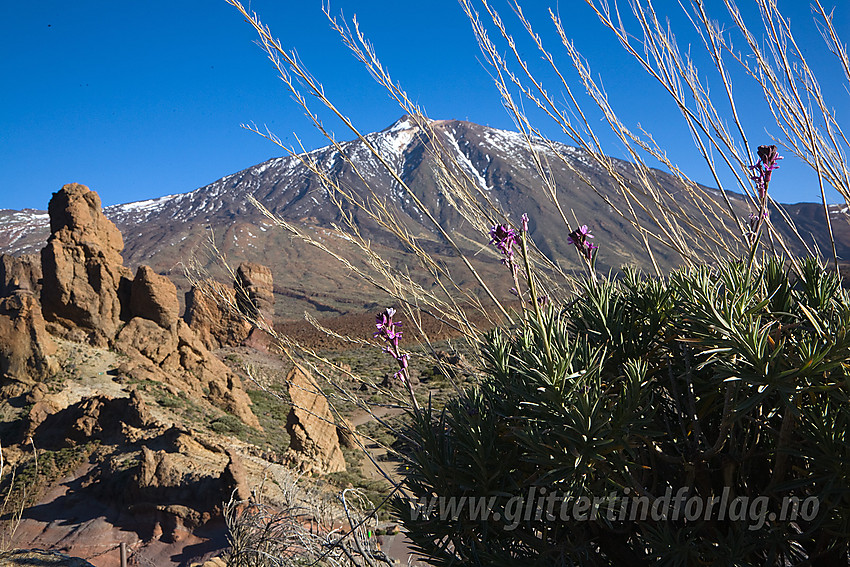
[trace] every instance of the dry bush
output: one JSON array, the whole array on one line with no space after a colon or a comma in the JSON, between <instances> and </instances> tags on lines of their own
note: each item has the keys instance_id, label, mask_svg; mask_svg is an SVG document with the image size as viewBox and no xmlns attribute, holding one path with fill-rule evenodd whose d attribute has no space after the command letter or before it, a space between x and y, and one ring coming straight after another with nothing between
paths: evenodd
<instances>
[{"instance_id":1,"label":"dry bush","mask_svg":"<svg viewBox=\"0 0 850 567\"><path fill-rule=\"evenodd\" d=\"M375 528L374 505L355 489L346 489L333 499L328 492L312 487L304 487L296 476L290 476L283 483L284 500L274 506L256 498L256 494L248 501L238 501L233 497L224 505L224 516L228 529L229 549L225 557L229 567L285 567L309 564L333 567L351 567L387 565L393 564L377 547L375 538L369 538L369 530Z\"/></svg>"}]
</instances>

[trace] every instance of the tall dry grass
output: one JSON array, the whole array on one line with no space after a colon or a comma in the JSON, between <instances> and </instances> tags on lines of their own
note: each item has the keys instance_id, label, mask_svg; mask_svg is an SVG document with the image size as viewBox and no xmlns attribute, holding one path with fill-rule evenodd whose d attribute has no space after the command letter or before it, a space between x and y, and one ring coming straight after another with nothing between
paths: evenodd
<instances>
[{"instance_id":1,"label":"tall dry grass","mask_svg":"<svg viewBox=\"0 0 850 567\"><path fill-rule=\"evenodd\" d=\"M683 10L697 44L683 49L660 8L650 0L630 0L623 13L604 0L585 0L586 7L596 15L602 32L645 72L646 81L659 85L676 108L717 188L709 191L673 162L648 129L630 127L618 114L592 68L569 37L559 12L550 9L548 30L538 30L519 0L507 0L498 7L490 0L458 0L506 110L524 138L540 184L564 225L549 229L571 231L589 220L571 217L568 201L571 188L557 186L551 173L555 166L569 169L630 227L657 275L664 275L656 256L659 249L673 251L685 267L736 258L761 263L768 256L779 257L799 272L802 264L791 248L801 247L814 256L821 252L839 269L827 191L834 190L850 206L850 179L846 158L848 143L839 114L832 106L807 59L807 48L796 40L792 26L773 0L755 0L759 17L746 19L733 0L718 3L690 0L663 9ZM273 132L245 125L294 157L322 183L343 220L336 228L355 248L354 256L333 247L307 230L271 213L261 202L250 199L275 225L296 239L329 255L345 270L381 290L412 325L407 328L431 354L436 365L444 364L420 322L430 316L457 330L475 352L482 330L471 321L482 320L491 325L510 325L527 314L509 308L512 297L500 297L453 232L418 197L388 157L349 118L345 108L327 96L319 78L253 13L238 0L227 0L257 32L258 43L297 105L368 189L368 176L323 122L324 115L338 119L392 179L403 194L422 211L432 230L459 260L451 267L433 256L404 223L398 210L372 190L362 195L345 186L302 148L287 147ZM478 231L483 247L494 224L517 227L511 214L483 190L436 130L436 124L393 78L355 20L347 22L325 9L325 14L344 45L420 130L447 206ZM794 222L769 193L760 194L750 168L758 161L756 146L769 143L806 164L815 173L831 250L819 251L800 232L792 231L793 244L764 213L768 208L793 228ZM330 402L345 400L371 413L371 406L344 386L348 380L358 380L404 407L412 407L409 398L339 366L292 338L275 334L285 352L333 385ZM576 279L527 241L523 285L557 301L566 301L576 288ZM735 87L743 80L759 87L778 133L771 141L747 129ZM843 87L850 87L850 59L831 11L815 0L812 13L837 73L843 73ZM414 275L383 258L353 218L352 209L392 236L417 264ZM602 188L575 166L560 141L579 147L612 181L611 189ZM518 44L529 41L546 68L547 85ZM653 169L660 163L676 180L675 190L658 182ZM627 173L610 156L614 150L610 139L632 162ZM545 128L534 123L526 107L550 121ZM459 286L460 276L473 278L479 289ZM564 135L558 142L543 134L553 128ZM419 283L425 275L437 284L428 290ZM273 333L267 322L253 321ZM368 341L347 337L354 344Z\"/></svg>"}]
</instances>

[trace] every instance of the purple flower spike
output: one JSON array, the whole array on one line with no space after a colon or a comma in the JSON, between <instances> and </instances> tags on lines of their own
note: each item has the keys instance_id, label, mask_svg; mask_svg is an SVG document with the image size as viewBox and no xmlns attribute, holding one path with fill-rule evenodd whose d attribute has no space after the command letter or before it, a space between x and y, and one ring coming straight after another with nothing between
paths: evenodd
<instances>
[{"instance_id":1,"label":"purple flower spike","mask_svg":"<svg viewBox=\"0 0 850 567\"><path fill-rule=\"evenodd\" d=\"M376 317L376 326L378 330L372 335L376 337L379 336L389 343L394 346L398 346L398 341L402 335L402 331L396 328L401 326L401 322L394 322L392 318L395 314L394 308L388 308Z\"/></svg>"},{"instance_id":2,"label":"purple flower spike","mask_svg":"<svg viewBox=\"0 0 850 567\"><path fill-rule=\"evenodd\" d=\"M572 244L575 245L579 244L583 245L588 238L595 238L590 232L587 225L582 225L580 228L575 230L568 235L568 244Z\"/></svg>"},{"instance_id":3,"label":"purple flower spike","mask_svg":"<svg viewBox=\"0 0 850 567\"><path fill-rule=\"evenodd\" d=\"M587 241L594 238L587 226L588 225L582 225L581 227L571 232L568 236L567 243L575 246L578 252L589 261L592 259L593 251L594 250L598 249L598 246Z\"/></svg>"},{"instance_id":4,"label":"purple flower spike","mask_svg":"<svg viewBox=\"0 0 850 567\"><path fill-rule=\"evenodd\" d=\"M514 253L512 248L517 241L517 234L514 229L507 225L497 225L491 228L490 233L491 243L496 245L497 249L508 258L512 258Z\"/></svg>"},{"instance_id":5,"label":"purple flower spike","mask_svg":"<svg viewBox=\"0 0 850 567\"><path fill-rule=\"evenodd\" d=\"M522 232L527 233L528 231L528 226L529 218L526 212L521 216L521 220Z\"/></svg>"},{"instance_id":6,"label":"purple flower spike","mask_svg":"<svg viewBox=\"0 0 850 567\"><path fill-rule=\"evenodd\" d=\"M400 322L393 321L393 317L396 312L394 308L386 308L383 312L376 316L376 324L377 330L374 334L375 337L381 337L387 344L382 350L392 356L398 364L399 369L393 376L398 379L406 386L411 398L412 405L414 410L417 414L421 411L409 379L409 355L400 353L399 342L403 332L397 328L401 326Z\"/></svg>"},{"instance_id":7,"label":"purple flower spike","mask_svg":"<svg viewBox=\"0 0 850 567\"><path fill-rule=\"evenodd\" d=\"M778 155L778 151L775 145L765 146L759 146L757 152L759 160L755 165L749 166L752 172L751 179L755 182L758 192L760 200L764 201L766 197L769 183L772 175L772 171L779 168L777 161L784 158Z\"/></svg>"},{"instance_id":8,"label":"purple flower spike","mask_svg":"<svg viewBox=\"0 0 850 567\"><path fill-rule=\"evenodd\" d=\"M402 331L398 328L403 324L392 320L396 312L393 308L388 308L376 317L376 324L377 330L373 336L382 338L388 345L383 348L384 352L388 353L398 362L400 370L395 375L401 379L404 379L404 371L408 368L409 362L409 355L400 353L399 348L399 341L402 335Z\"/></svg>"}]
</instances>

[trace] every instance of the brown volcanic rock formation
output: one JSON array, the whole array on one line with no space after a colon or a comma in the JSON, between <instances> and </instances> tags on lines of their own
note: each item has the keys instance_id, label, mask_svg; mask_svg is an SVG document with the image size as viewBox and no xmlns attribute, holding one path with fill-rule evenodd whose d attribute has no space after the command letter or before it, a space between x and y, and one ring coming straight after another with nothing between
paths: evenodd
<instances>
[{"instance_id":1,"label":"brown volcanic rock formation","mask_svg":"<svg viewBox=\"0 0 850 567\"><path fill-rule=\"evenodd\" d=\"M131 287L130 300L130 312L135 316L150 320L165 328L169 328L175 324L179 317L179 304L175 285L166 277L158 274L148 266L143 265L138 268Z\"/></svg>"},{"instance_id":2,"label":"brown volcanic rock formation","mask_svg":"<svg viewBox=\"0 0 850 567\"><path fill-rule=\"evenodd\" d=\"M188 325L181 320L177 324L179 363L186 371L189 378L195 377L202 389L208 390L207 398L213 403L237 416L246 424L257 429L261 429L259 422L251 409L251 402L242 385L240 378L229 370L224 363L216 357L207 349Z\"/></svg>"},{"instance_id":3,"label":"brown volcanic rock formation","mask_svg":"<svg viewBox=\"0 0 850 567\"><path fill-rule=\"evenodd\" d=\"M64 408L49 407L50 403L47 399L35 403L30 413L30 431L34 440L43 448L59 448L79 445L96 440L104 442L128 442L127 435L128 428L144 429L157 425L146 404L137 391L133 390L129 397L115 398L104 395L86 397L76 403Z\"/></svg>"},{"instance_id":4,"label":"brown volcanic rock formation","mask_svg":"<svg viewBox=\"0 0 850 567\"><path fill-rule=\"evenodd\" d=\"M293 404L288 416L286 428L290 436L290 446L284 458L287 464L304 472L320 475L347 470L339 443L339 439L333 416L327 401L316 383L307 371L296 365L287 377L288 389Z\"/></svg>"},{"instance_id":5,"label":"brown volcanic rock formation","mask_svg":"<svg viewBox=\"0 0 850 567\"><path fill-rule=\"evenodd\" d=\"M185 319L191 328L197 332L206 346L211 349L227 346L237 346L245 344L251 336L249 345L263 350L269 341L257 335L257 330L252 329L251 321L263 327L272 328L274 317L273 277L270 268L261 264L250 262L243 262L238 267L232 289L211 279L207 279L196 283L186 295L186 308Z\"/></svg>"},{"instance_id":6,"label":"brown volcanic rock formation","mask_svg":"<svg viewBox=\"0 0 850 567\"><path fill-rule=\"evenodd\" d=\"M136 316L121 330L115 342L116 348L131 357L131 362L122 366L122 371L131 376L156 380L173 388L177 394L181 392L199 398L204 397L217 406L237 416L249 426L260 428L259 422L251 410L251 401L241 384L241 380L207 349L192 329L183 320L178 320L167 329L151 320Z\"/></svg>"},{"instance_id":7,"label":"brown volcanic rock formation","mask_svg":"<svg viewBox=\"0 0 850 567\"><path fill-rule=\"evenodd\" d=\"M236 309L236 291L232 288L211 279L207 279L196 283L185 296L186 309L185 318L187 323L196 333L205 346L210 349L216 349L225 346L232 346L241 345L250 334L251 326Z\"/></svg>"},{"instance_id":8,"label":"brown volcanic rock formation","mask_svg":"<svg viewBox=\"0 0 850 567\"><path fill-rule=\"evenodd\" d=\"M42 275L40 258L36 255L30 254L16 257L0 253L0 297L7 297L17 290L31 291L35 293L39 292Z\"/></svg>"},{"instance_id":9,"label":"brown volcanic rock formation","mask_svg":"<svg viewBox=\"0 0 850 567\"><path fill-rule=\"evenodd\" d=\"M248 476L240 456L231 450L205 444L192 431L176 426L170 428L141 447L138 464L130 469L129 477L122 482L103 475L102 490L128 505L130 512L139 519L146 518L154 532L162 532L158 537L164 541L175 541L185 537L194 528L201 526L220 513L223 503L229 500L234 491L250 496Z\"/></svg>"},{"instance_id":10,"label":"brown volcanic rock formation","mask_svg":"<svg viewBox=\"0 0 850 567\"><path fill-rule=\"evenodd\" d=\"M180 318L175 284L148 266L140 266L134 275L123 265L121 233L102 214L99 197L82 185L70 184L54 194L50 204L51 235L39 259L0 257L0 379L0 397L19 396L27 405L17 412L16 423L4 445L18 462L26 452L20 448L31 437L38 448L79 451L89 460L74 471L73 498L110 508L112 516L84 521L75 529L76 517L60 527L53 520L68 504L62 491L37 509L27 521L41 533L72 530L60 536L88 540L84 532L105 524L137 531L146 544L156 538L168 544L195 538L192 531L220 514L221 505L235 491L241 497L250 496L248 463L235 452L226 453L217 441L168 424L169 411L147 406L139 391L125 387L127 378L156 381L155 392L165 391L177 397L205 400L238 417L249 426L261 428L241 382L207 347L195 331ZM43 383L56 369L61 358L71 378L56 389L56 382ZM236 292L231 288L232 302L236 304ZM150 392L150 383L140 387Z\"/></svg>"},{"instance_id":11,"label":"brown volcanic rock formation","mask_svg":"<svg viewBox=\"0 0 850 567\"><path fill-rule=\"evenodd\" d=\"M45 320L58 324L58 334L79 341L86 340L97 346L107 346L121 324L121 303L119 295L122 279L130 279L131 273L122 263L123 238L116 226L103 215L99 196L81 184L69 184L53 195L49 204L51 235L46 246L41 253L43 276L42 304Z\"/></svg>"},{"instance_id":12,"label":"brown volcanic rock formation","mask_svg":"<svg viewBox=\"0 0 850 567\"><path fill-rule=\"evenodd\" d=\"M222 503L227 501L233 492L250 495L248 474L241 456L232 450L226 451L217 441L177 425L168 425L154 416L137 390L131 390L129 397L113 397L106 395L93 395L67 406L61 406L61 396L49 395L33 405L25 435L31 435L38 448L51 450L76 447L83 451L95 440L96 446L73 488L75 502L90 500L100 513L112 514L108 522L125 530L137 532L140 539L146 543L156 540L170 544L191 537L193 530L207 523L220 514ZM69 539L86 539L86 535L73 529ZM53 502L48 506L57 506L53 513L64 513L61 503ZM92 529L93 520L84 520L83 532Z\"/></svg>"},{"instance_id":13,"label":"brown volcanic rock formation","mask_svg":"<svg viewBox=\"0 0 850 567\"><path fill-rule=\"evenodd\" d=\"M147 266L140 266L134 279L121 258L123 240L119 230L102 214L99 196L83 185L69 184L53 195L49 207L52 234L42 252L43 284L41 295L44 317L61 336L80 342L87 341L98 346L113 346L132 359L122 367L126 375L140 374L163 383L175 391L202 397L236 415L250 426L259 427L259 422L250 409L251 402L238 378L204 346L191 328L179 318L179 305L174 283ZM35 305L19 301L8 306L9 317L17 317L16 337L33 336L26 344L41 345L36 339L40 329ZM21 373L20 366L43 369L41 358L16 347L15 363L14 372ZM11 337L4 344L24 343ZM20 322L25 315L30 326Z\"/></svg>"},{"instance_id":14,"label":"brown volcanic rock formation","mask_svg":"<svg viewBox=\"0 0 850 567\"><path fill-rule=\"evenodd\" d=\"M226 450L229 460L224 470L221 474L220 478L225 495L230 494L237 500L244 501L248 501L251 496L251 490L243 458L233 450Z\"/></svg>"},{"instance_id":15,"label":"brown volcanic rock formation","mask_svg":"<svg viewBox=\"0 0 850 567\"><path fill-rule=\"evenodd\" d=\"M181 451L153 450L142 446L141 462L134 474L131 483L131 491L135 493L135 502L171 502L173 506L184 506L188 503L194 503L201 509L218 507L226 496L217 489L221 478L197 471L191 466L192 455ZM187 510L170 510L185 519L192 518L197 526L200 522L200 511L194 508ZM177 442L186 442L177 438Z\"/></svg>"},{"instance_id":16,"label":"brown volcanic rock formation","mask_svg":"<svg viewBox=\"0 0 850 567\"><path fill-rule=\"evenodd\" d=\"M7 381L4 390L5 395L15 395L22 384L28 384L45 379L56 371L57 365L51 357L56 351L56 345L47 332L41 306L36 296L41 278L41 267L35 256L14 257L7 255L0 255L0 376ZM11 379L17 386L7 383Z\"/></svg>"},{"instance_id":17,"label":"brown volcanic rock formation","mask_svg":"<svg viewBox=\"0 0 850 567\"><path fill-rule=\"evenodd\" d=\"M165 360L175 355L178 347L178 342L175 329L161 327L153 321L136 316L121 329L115 341L115 348L123 353L131 356L137 363L142 364L149 362L164 368L172 369L176 367L176 360L172 359L167 365Z\"/></svg>"},{"instance_id":18,"label":"brown volcanic rock formation","mask_svg":"<svg viewBox=\"0 0 850 567\"><path fill-rule=\"evenodd\" d=\"M270 269L266 266L251 262L243 262L237 268L235 285L238 308L249 317L255 320L266 320L270 326L274 316L273 276Z\"/></svg>"},{"instance_id":19,"label":"brown volcanic rock formation","mask_svg":"<svg viewBox=\"0 0 850 567\"><path fill-rule=\"evenodd\" d=\"M27 384L42 380L56 371L57 365L51 357L56 351L55 343L47 332L39 303L34 295L30 292L19 290L0 300L0 377Z\"/></svg>"}]
</instances>

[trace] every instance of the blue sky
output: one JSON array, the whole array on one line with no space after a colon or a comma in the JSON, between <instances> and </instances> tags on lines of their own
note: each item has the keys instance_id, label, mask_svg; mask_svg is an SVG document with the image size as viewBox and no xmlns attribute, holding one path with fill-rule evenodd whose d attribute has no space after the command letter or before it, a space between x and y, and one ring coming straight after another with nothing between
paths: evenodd
<instances>
[{"instance_id":1,"label":"blue sky","mask_svg":"<svg viewBox=\"0 0 850 567\"><path fill-rule=\"evenodd\" d=\"M52 192L69 182L81 182L98 191L106 205L189 191L283 152L269 142L239 127L242 122L265 124L287 143L296 144L295 132L309 150L326 144L288 95L254 40L254 31L224 0L181 0L63 1L47 0L34 3L2 2L0 15L0 161L0 208L45 208ZM501 128L514 128L484 67L467 21L456 1L401 2L382 0L332 0L332 12L357 17L387 68L433 119L464 119ZM249 4L287 47L294 48L330 95L362 131L380 130L395 121L402 112L339 43L321 11L321 0L254 0ZM624 55L581 0L559 0L567 31L587 58L628 126L643 125L670 149L671 158L699 181L711 182L671 104ZM792 158L784 161L771 186L777 198L787 202L819 199L813 177ZM747 91L747 80L736 84L752 142L766 138L767 117L760 93ZM823 52L806 2L783 1L804 45L816 55ZM821 75L839 113L846 112L848 94L832 61L818 55L814 62L829 71ZM523 4L559 57L544 8L555 2L536 0ZM835 16L838 29L850 29L850 7L841 2ZM657 7L670 7L674 25L683 23L677 2L662 0ZM352 136L330 117L327 122L341 140ZM618 148L610 144L607 150L617 156ZM539 58L527 48L532 64Z\"/></svg>"}]
</instances>

